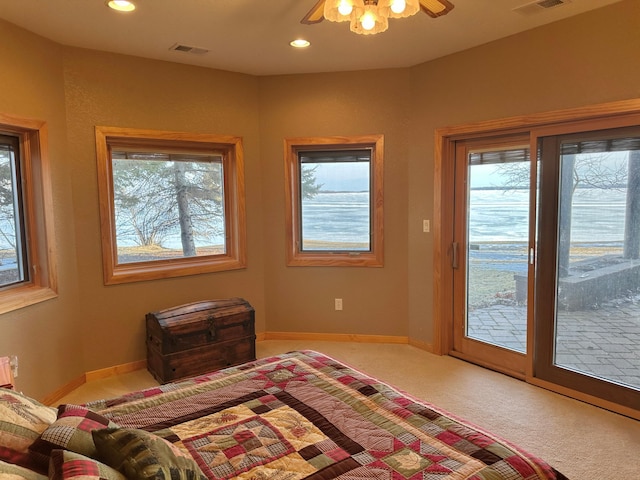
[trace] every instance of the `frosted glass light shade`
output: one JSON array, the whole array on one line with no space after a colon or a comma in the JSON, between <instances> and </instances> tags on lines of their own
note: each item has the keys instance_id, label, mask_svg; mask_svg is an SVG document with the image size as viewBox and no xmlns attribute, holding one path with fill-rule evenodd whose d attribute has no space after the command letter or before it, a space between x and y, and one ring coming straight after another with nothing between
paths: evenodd
<instances>
[{"instance_id":1,"label":"frosted glass light shade","mask_svg":"<svg viewBox=\"0 0 640 480\"><path fill-rule=\"evenodd\" d=\"M386 0L384 3L388 6L388 10L386 12L389 18L405 18L414 15L420 11L420 4L419 0ZM404 9L401 8L404 3ZM380 4L384 2L379 2Z\"/></svg>"},{"instance_id":2,"label":"frosted glass light shade","mask_svg":"<svg viewBox=\"0 0 640 480\"><path fill-rule=\"evenodd\" d=\"M362 7L355 10L350 23L350 30L355 33L365 35L377 34L386 31L388 28L388 18L380 13L377 5L367 4Z\"/></svg>"},{"instance_id":3,"label":"frosted glass light shade","mask_svg":"<svg viewBox=\"0 0 640 480\"><path fill-rule=\"evenodd\" d=\"M350 21L355 10L364 5L364 0L326 0L324 6L324 15L325 19L335 22L341 22Z\"/></svg>"}]
</instances>

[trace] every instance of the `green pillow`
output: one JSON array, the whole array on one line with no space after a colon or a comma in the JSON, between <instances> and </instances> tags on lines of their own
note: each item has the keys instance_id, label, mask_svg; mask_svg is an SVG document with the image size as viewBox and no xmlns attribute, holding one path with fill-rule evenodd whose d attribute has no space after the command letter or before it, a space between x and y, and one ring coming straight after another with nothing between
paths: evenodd
<instances>
[{"instance_id":1,"label":"green pillow","mask_svg":"<svg viewBox=\"0 0 640 480\"><path fill-rule=\"evenodd\" d=\"M109 428L91 431L96 447L99 460L117 470L126 476L128 480L145 480L149 479L168 480L207 480L205 476L193 458L185 454L166 440L156 435L142 430L123 428Z\"/></svg>"}]
</instances>

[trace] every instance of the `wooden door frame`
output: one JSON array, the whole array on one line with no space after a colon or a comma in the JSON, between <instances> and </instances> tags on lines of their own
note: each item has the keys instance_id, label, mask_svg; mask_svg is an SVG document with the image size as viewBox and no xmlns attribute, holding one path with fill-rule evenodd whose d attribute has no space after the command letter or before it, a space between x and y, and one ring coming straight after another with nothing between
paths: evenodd
<instances>
[{"instance_id":1,"label":"wooden door frame","mask_svg":"<svg viewBox=\"0 0 640 480\"><path fill-rule=\"evenodd\" d=\"M452 313L453 341L449 354L454 356L521 379L525 377L528 366L523 352L518 352L465 335L468 312L467 305L455 299L458 292L466 297L469 266L463 259L468 259L468 251L469 243L467 227L469 198L470 165L468 161L470 152L498 149L530 148L529 140L530 134L526 133L490 135L474 138L455 141L454 165L455 165L451 188L455 193L453 202L449 201L447 205L452 205L452 221L450 225L454 232L443 232L444 235L452 234L458 250L459 264L456 269L448 268L452 278L452 291L453 309ZM531 245L534 237L528 235L527 242ZM529 222L529 230L535 227L535 222ZM533 271L529 267L529 274L533 276Z\"/></svg>"},{"instance_id":2,"label":"wooden door frame","mask_svg":"<svg viewBox=\"0 0 640 480\"><path fill-rule=\"evenodd\" d=\"M532 152L535 152L537 138L543 132L551 131L560 132L564 124L600 119L611 121L617 118L622 122L628 117L640 114L640 98L595 105L513 117L502 119L438 128L435 132L434 165L434 199L433 232L434 236L433 259L433 354L446 355L451 351L453 343L453 319L450 306L453 300L453 277L451 268L449 247L453 240L451 231L445 230L442 226L450 224L453 218L453 208L450 189L453 183L455 142L460 140L491 135L531 133ZM602 399L536 378L533 363L533 355L530 355L527 364L525 381L640 420L640 412ZM533 331L528 331L529 342L533 341Z\"/></svg>"}]
</instances>

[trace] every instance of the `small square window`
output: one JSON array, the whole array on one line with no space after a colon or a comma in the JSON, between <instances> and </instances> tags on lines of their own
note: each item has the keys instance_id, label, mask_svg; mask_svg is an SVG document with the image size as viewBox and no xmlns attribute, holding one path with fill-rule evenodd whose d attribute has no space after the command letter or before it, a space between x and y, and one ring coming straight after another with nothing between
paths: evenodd
<instances>
[{"instance_id":1,"label":"small square window","mask_svg":"<svg viewBox=\"0 0 640 480\"><path fill-rule=\"evenodd\" d=\"M288 245L288 265L297 266L319 265L344 266L382 266L383 262L382 155L382 136L367 136L363 137L333 139L335 138L287 140L286 145L288 200L287 205Z\"/></svg>"}]
</instances>

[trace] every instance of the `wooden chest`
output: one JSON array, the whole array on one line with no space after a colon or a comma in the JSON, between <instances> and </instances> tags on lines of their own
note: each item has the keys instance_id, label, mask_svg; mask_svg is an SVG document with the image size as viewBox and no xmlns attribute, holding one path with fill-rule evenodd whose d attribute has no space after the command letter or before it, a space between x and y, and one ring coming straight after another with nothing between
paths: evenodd
<instances>
[{"instance_id":1,"label":"wooden chest","mask_svg":"<svg viewBox=\"0 0 640 480\"><path fill-rule=\"evenodd\" d=\"M160 383L164 383L213 371L226 367L240 364L255 359L255 312L249 303L241 298L201 301L146 314L147 369Z\"/></svg>"}]
</instances>

